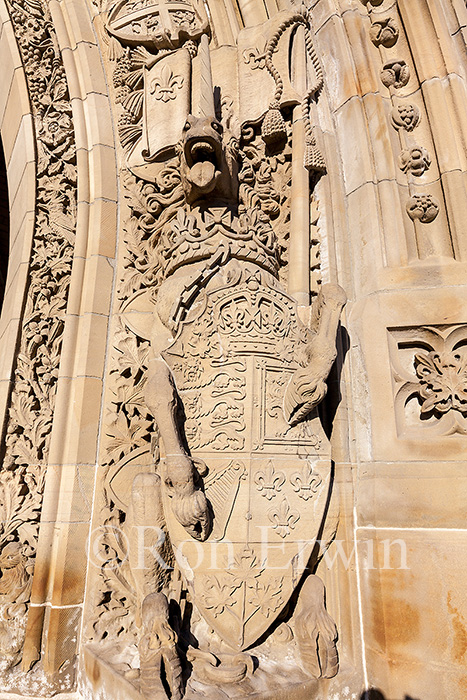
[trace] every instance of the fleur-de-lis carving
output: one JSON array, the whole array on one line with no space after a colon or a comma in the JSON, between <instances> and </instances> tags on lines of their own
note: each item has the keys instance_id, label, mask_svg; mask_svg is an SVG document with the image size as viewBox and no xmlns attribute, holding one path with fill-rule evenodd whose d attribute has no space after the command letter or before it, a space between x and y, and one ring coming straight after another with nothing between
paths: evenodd
<instances>
[{"instance_id":1,"label":"fleur-de-lis carving","mask_svg":"<svg viewBox=\"0 0 467 700\"><path fill-rule=\"evenodd\" d=\"M281 471L276 472L272 461L269 461L267 468L263 471L258 471L255 476L255 481L258 490L263 496L269 500L272 500L281 489L286 479L284 473Z\"/></svg>"},{"instance_id":2,"label":"fleur-de-lis carving","mask_svg":"<svg viewBox=\"0 0 467 700\"><path fill-rule=\"evenodd\" d=\"M290 477L290 482L295 492L297 492L298 496L306 501L310 499L317 491L322 482L322 478L318 474L313 472L312 464L307 463L303 466L301 471L293 473Z\"/></svg>"},{"instance_id":3,"label":"fleur-de-lis carving","mask_svg":"<svg viewBox=\"0 0 467 700\"><path fill-rule=\"evenodd\" d=\"M158 76L151 81L150 91L154 96L156 100L160 100L163 102L167 102L176 98L176 90L180 90L184 83L184 78L181 76L175 76L170 68L166 65L164 65L159 76Z\"/></svg>"},{"instance_id":4,"label":"fleur-de-lis carving","mask_svg":"<svg viewBox=\"0 0 467 700\"><path fill-rule=\"evenodd\" d=\"M281 538L285 538L294 528L300 517L299 512L291 508L286 498L283 499L279 506L271 508L268 512L269 519L273 524L273 528Z\"/></svg>"},{"instance_id":5,"label":"fleur-de-lis carving","mask_svg":"<svg viewBox=\"0 0 467 700\"><path fill-rule=\"evenodd\" d=\"M264 70L266 63L266 51L261 52L257 47L251 47L243 51L243 57L245 65L250 65L251 70L255 70L257 69Z\"/></svg>"}]
</instances>

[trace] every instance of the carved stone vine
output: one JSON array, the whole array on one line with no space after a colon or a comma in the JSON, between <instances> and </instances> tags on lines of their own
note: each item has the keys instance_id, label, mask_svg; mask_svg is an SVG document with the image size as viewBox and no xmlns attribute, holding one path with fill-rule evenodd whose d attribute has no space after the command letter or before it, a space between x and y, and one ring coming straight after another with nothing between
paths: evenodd
<instances>
[{"instance_id":1,"label":"carved stone vine","mask_svg":"<svg viewBox=\"0 0 467 700\"><path fill-rule=\"evenodd\" d=\"M76 211L76 158L71 106L63 64L47 3L21 0L7 3L22 58L30 95L37 148L36 216L26 301L8 420L3 445L3 465L0 474L0 605L3 628L6 634L13 635L10 648L2 662L3 671L17 664L20 660L37 540L42 496L53 416L73 252ZM24 624L19 632L16 621L21 619Z\"/></svg>"}]
</instances>

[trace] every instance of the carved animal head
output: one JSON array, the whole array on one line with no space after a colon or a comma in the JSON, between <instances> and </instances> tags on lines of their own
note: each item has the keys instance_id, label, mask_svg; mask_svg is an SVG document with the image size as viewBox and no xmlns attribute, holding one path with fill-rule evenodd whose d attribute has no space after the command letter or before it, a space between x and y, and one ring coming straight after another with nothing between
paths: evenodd
<instances>
[{"instance_id":1,"label":"carved animal head","mask_svg":"<svg viewBox=\"0 0 467 700\"><path fill-rule=\"evenodd\" d=\"M180 172L187 202L191 204L209 195L212 198L230 199L233 195L233 174L232 159L228 157L223 138L223 128L220 122L214 117L196 117L189 115L185 124L182 137L178 145L178 151L180 158Z\"/></svg>"},{"instance_id":2,"label":"carved animal head","mask_svg":"<svg viewBox=\"0 0 467 700\"><path fill-rule=\"evenodd\" d=\"M25 558L22 551L22 547L19 543L15 542L11 542L6 545L3 549L0 555L0 570L2 571L14 568L20 564Z\"/></svg>"}]
</instances>

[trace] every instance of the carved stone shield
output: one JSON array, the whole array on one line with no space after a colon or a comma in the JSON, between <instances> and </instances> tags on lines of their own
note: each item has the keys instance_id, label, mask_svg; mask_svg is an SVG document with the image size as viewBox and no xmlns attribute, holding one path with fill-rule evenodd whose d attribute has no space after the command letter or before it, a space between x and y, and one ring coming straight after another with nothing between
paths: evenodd
<instances>
[{"instance_id":1,"label":"carved stone shield","mask_svg":"<svg viewBox=\"0 0 467 700\"><path fill-rule=\"evenodd\" d=\"M328 443L316 412L298 426L289 426L283 415L283 400L286 387L295 370L304 364L309 332L298 318L295 303L268 274L252 267L243 271L241 279L207 292L196 310L181 323L175 341L163 355L172 368L185 413L185 433L192 456L208 465L203 487L213 512L213 531L204 543L191 538L173 516L168 495L164 493L164 505L169 532L178 562L198 609L210 626L234 649L245 649L261 638L287 604L307 564L323 519L329 491L330 465Z\"/></svg>"}]
</instances>

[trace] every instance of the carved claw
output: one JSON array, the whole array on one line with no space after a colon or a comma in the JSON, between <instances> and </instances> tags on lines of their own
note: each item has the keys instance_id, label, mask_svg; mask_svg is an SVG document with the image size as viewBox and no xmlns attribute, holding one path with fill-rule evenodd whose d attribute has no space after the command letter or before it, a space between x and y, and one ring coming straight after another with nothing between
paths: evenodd
<instances>
[{"instance_id":1,"label":"carved claw","mask_svg":"<svg viewBox=\"0 0 467 700\"><path fill-rule=\"evenodd\" d=\"M191 458L185 455L175 455L167 458L165 485L169 496L172 500L172 510L177 520L193 538L203 541L207 538L211 530L212 520L209 505L203 492L197 487L196 483L199 478L201 470L207 467L198 460L194 462Z\"/></svg>"},{"instance_id":2,"label":"carved claw","mask_svg":"<svg viewBox=\"0 0 467 700\"><path fill-rule=\"evenodd\" d=\"M172 502L172 509L174 514L178 521L194 539L204 541L209 535L211 530L212 522L208 504L205 496L202 491L196 490L189 495L175 493Z\"/></svg>"},{"instance_id":3,"label":"carved claw","mask_svg":"<svg viewBox=\"0 0 467 700\"><path fill-rule=\"evenodd\" d=\"M313 408L321 402L326 394L327 390L326 380L337 354L336 345L336 333L342 309L346 302L346 296L344 291L339 285L327 284L322 287L316 303L315 318L313 324L315 333L310 343L308 351L308 363L306 367L298 369L291 378L284 397L284 413L287 421L293 426L307 417Z\"/></svg>"},{"instance_id":4,"label":"carved claw","mask_svg":"<svg viewBox=\"0 0 467 700\"><path fill-rule=\"evenodd\" d=\"M320 578L311 574L306 580L300 593L295 615L295 633L304 670L315 678L332 678L338 673L338 655L336 646L337 636L337 627L325 607L325 587Z\"/></svg>"},{"instance_id":5,"label":"carved claw","mask_svg":"<svg viewBox=\"0 0 467 700\"><path fill-rule=\"evenodd\" d=\"M169 608L166 596L161 593L152 593L143 600L141 616L143 624L143 633L139 644L140 664L140 685L143 696L148 700L166 700L167 696L161 680L164 674L169 686L172 700L181 700L183 692L182 669L176 645L175 634L170 624L169 617Z\"/></svg>"}]
</instances>

